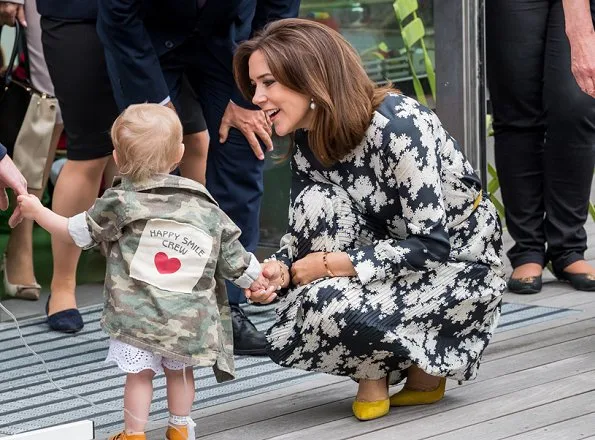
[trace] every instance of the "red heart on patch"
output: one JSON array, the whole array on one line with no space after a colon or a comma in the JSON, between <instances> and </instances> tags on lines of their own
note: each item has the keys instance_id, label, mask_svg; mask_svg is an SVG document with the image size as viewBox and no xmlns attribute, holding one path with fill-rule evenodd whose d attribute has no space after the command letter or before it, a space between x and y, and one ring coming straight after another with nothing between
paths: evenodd
<instances>
[{"instance_id":1,"label":"red heart on patch","mask_svg":"<svg viewBox=\"0 0 595 440\"><path fill-rule=\"evenodd\" d=\"M181 261L177 258L169 258L166 253L162 252L158 252L154 258L154 263L157 269L160 274L169 274L174 273L179 270L181 266Z\"/></svg>"}]
</instances>

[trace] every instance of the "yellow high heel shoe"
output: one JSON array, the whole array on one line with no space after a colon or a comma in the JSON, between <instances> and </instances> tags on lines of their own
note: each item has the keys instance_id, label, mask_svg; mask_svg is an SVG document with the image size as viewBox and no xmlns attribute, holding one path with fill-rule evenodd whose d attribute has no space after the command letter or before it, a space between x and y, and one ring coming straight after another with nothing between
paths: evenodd
<instances>
[{"instance_id":1,"label":"yellow high heel shoe","mask_svg":"<svg viewBox=\"0 0 595 440\"><path fill-rule=\"evenodd\" d=\"M411 389L404 388L392 396L390 398L390 406L407 406L429 404L434 403L442 399L444 395L446 382L446 377L441 377L439 384L434 390L428 391L411 390Z\"/></svg>"},{"instance_id":2,"label":"yellow high heel shoe","mask_svg":"<svg viewBox=\"0 0 595 440\"><path fill-rule=\"evenodd\" d=\"M352 405L352 410L355 417L361 421L372 420L381 417L385 415L389 412L390 406L390 400L388 397L387 399L375 401L361 401L355 400Z\"/></svg>"}]
</instances>

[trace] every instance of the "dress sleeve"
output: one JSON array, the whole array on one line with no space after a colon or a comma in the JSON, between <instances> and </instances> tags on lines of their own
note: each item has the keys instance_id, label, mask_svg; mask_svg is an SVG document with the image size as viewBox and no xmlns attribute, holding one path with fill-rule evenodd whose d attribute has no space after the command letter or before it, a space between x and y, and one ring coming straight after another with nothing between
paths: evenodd
<instances>
[{"instance_id":1,"label":"dress sleeve","mask_svg":"<svg viewBox=\"0 0 595 440\"><path fill-rule=\"evenodd\" d=\"M407 117L392 121L385 130L384 158L388 185L395 188L401 208L401 214L392 218L393 226L400 224L405 226L406 238L381 240L371 245L347 251L359 279L364 284L389 277L400 277L410 273L434 268L447 260L450 250L449 236L446 224L446 215L441 184L441 165L439 153L444 131L438 119L430 110L418 108Z\"/></svg>"},{"instance_id":2,"label":"dress sleeve","mask_svg":"<svg viewBox=\"0 0 595 440\"><path fill-rule=\"evenodd\" d=\"M245 250L239 240L241 233L240 229L224 214L222 214L222 225L221 244L216 271L219 276L232 282L241 288L247 288L257 279L261 272L259 262L253 254Z\"/></svg>"}]
</instances>

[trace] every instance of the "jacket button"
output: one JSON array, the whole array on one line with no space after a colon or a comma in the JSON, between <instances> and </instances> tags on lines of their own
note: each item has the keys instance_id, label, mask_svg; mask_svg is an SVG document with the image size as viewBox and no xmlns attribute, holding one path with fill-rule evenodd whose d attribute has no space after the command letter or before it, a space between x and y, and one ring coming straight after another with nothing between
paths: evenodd
<instances>
[{"instance_id":1,"label":"jacket button","mask_svg":"<svg viewBox=\"0 0 595 440\"><path fill-rule=\"evenodd\" d=\"M165 41L165 47L169 49L173 48L174 47L174 43L170 40L166 40L168 41Z\"/></svg>"}]
</instances>

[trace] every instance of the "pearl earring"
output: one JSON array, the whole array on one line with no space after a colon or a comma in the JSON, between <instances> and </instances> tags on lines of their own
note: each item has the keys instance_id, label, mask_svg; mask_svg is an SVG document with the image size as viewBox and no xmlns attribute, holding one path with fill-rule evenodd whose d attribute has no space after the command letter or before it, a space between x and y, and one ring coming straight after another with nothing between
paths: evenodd
<instances>
[{"instance_id":1,"label":"pearl earring","mask_svg":"<svg viewBox=\"0 0 595 440\"><path fill-rule=\"evenodd\" d=\"M311 110L314 110L316 107L316 105L314 101L313 100L312 98L309 106Z\"/></svg>"}]
</instances>

